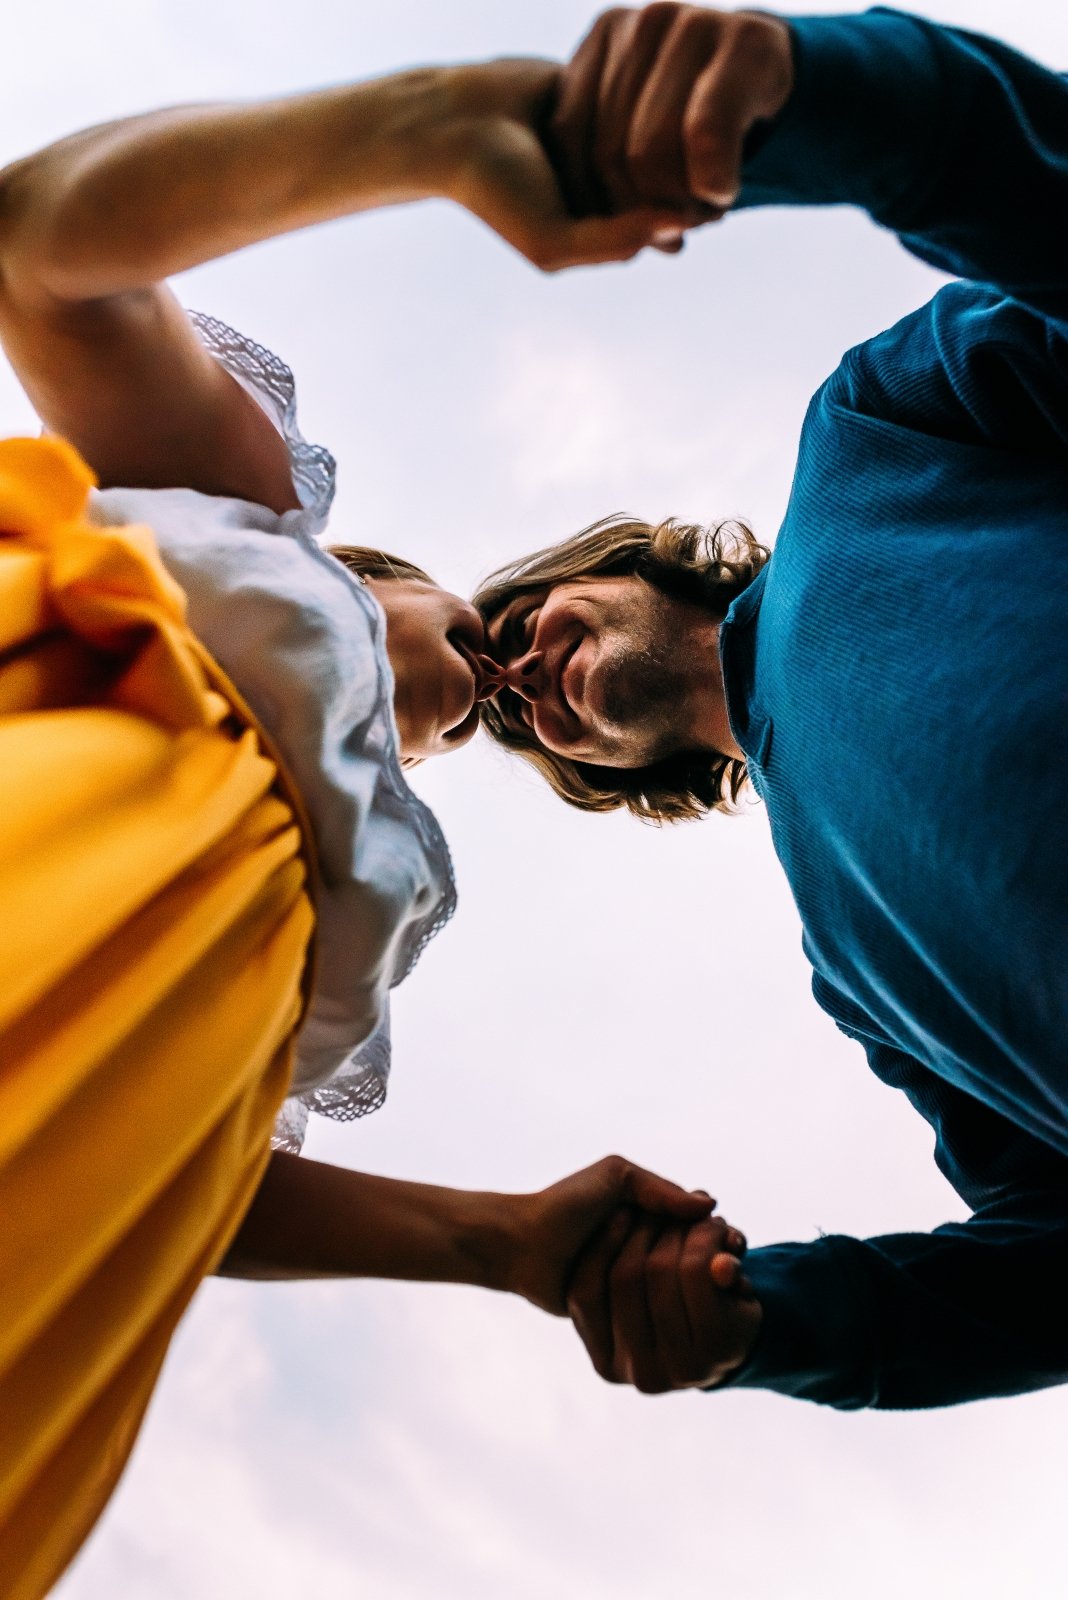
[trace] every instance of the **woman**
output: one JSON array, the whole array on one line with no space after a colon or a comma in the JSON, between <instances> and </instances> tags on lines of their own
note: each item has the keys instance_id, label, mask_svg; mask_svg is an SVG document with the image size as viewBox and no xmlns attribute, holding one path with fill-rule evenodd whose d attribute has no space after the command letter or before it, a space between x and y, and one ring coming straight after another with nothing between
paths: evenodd
<instances>
[{"instance_id":1,"label":"woman","mask_svg":"<svg viewBox=\"0 0 1068 1600\"><path fill-rule=\"evenodd\" d=\"M217 1268L247 1276L376 1275L472 1282L510 1289L559 1314L570 1262L594 1229L622 1203L685 1220L707 1216L711 1204L613 1158L536 1196L477 1195L392 1182L269 1152L271 1128L290 1089L341 1115L355 1115L381 1098L381 1067L357 1054L378 1023L386 995L452 908L448 857L434 821L405 787L400 765L459 746L474 731L478 699L495 681L472 608L374 554L320 550L333 486L333 459L300 439L289 370L222 324L185 314L164 284L170 274L274 234L353 211L437 194L457 199L542 266L627 256L676 220L657 212L575 223L566 215L534 131L554 76L539 62L422 72L258 106L182 108L85 131L0 174L0 337L51 438L0 446L0 954L8 980L0 1007L0 1418L0 1591L13 1600L44 1594L85 1537L124 1464L176 1322L202 1276Z\"/></svg>"}]
</instances>

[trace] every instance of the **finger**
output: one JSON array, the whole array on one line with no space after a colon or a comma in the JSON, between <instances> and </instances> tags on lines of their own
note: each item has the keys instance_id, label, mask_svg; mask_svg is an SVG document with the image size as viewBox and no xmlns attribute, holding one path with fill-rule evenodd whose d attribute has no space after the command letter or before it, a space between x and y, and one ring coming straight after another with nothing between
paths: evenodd
<instances>
[{"instance_id":1,"label":"finger","mask_svg":"<svg viewBox=\"0 0 1068 1600\"><path fill-rule=\"evenodd\" d=\"M624 1198L632 1204L648 1212L692 1222L708 1215L714 1208L716 1201L704 1191L687 1191L676 1184L640 1167L628 1165L622 1184Z\"/></svg>"},{"instance_id":2,"label":"finger","mask_svg":"<svg viewBox=\"0 0 1068 1600\"><path fill-rule=\"evenodd\" d=\"M630 192L645 202L684 204L692 198L683 139L683 120L697 81L713 59L721 31L721 19L715 12L687 7L677 13L661 41L659 49L632 107L626 142L625 161Z\"/></svg>"},{"instance_id":3,"label":"finger","mask_svg":"<svg viewBox=\"0 0 1068 1600\"><path fill-rule=\"evenodd\" d=\"M653 1336L654 1370L641 1373L647 1387L671 1387L677 1382L686 1382L692 1365L692 1343L689 1317L683 1294L679 1268L687 1229L674 1225L662 1230L646 1260L646 1299Z\"/></svg>"},{"instance_id":4,"label":"finger","mask_svg":"<svg viewBox=\"0 0 1068 1600\"><path fill-rule=\"evenodd\" d=\"M779 42L767 18L733 16L712 61L698 79L683 117L683 139L689 188L693 196L713 205L725 207L732 205L740 190L743 141L754 122L778 109L789 86Z\"/></svg>"},{"instance_id":5,"label":"finger","mask_svg":"<svg viewBox=\"0 0 1068 1600\"><path fill-rule=\"evenodd\" d=\"M716 1287L725 1290L736 1290L745 1276L735 1255L723 1251L713 1256L709 1268L712 1280Z\"/></svg>"},{"instance_id":6,"label":"finger","mask_svg":"<svg viewBox=\"0 0 1068 1600\"><path fill-rule=\"evenodd\" d=\"M744 1255L748 1247L746 1238L740 1231L728 1225L726 1236L726 1248L735 1255L740 1257Z\"/></svg>"},{"instance_id":7,"label":"finger","mask_svg":"<svg viewBox=\"0 0 1068 1600\"><path fill-rule=\"evenodd\" d=\"M688 223L675 213L658 210L640 210L613 217L593 217L577 221L570 219L538 223L512 228L499 227L498 231L538 268L553 272L569 268L629 261L643 249L662 241L672 241L680 237Z\"/></svg>"},{"instance_id":8,"label":"finger","mask_svg":"<svg viewBox=\"0 0 1068 1600\"><path fill-rule=\"evenodd\" d=\"M672 4L655 4L623 16L609 32L600 78L593 136L593 158L597 176L613 210L626 210L640 199L630 177L627 154L630 127L635 108L664 39L672 27L678 8Z\"/></svg>"},{"instance_id":9,"label":"finger","mask_svg":"<svg viewBox=\"0 0 1068 1600\"><path fill-rule=\"evenodd\" d=\"M579 45L559 80L556 102L544 136L546 149L556 172L569 209L577 217L607 213L609 206L596 174L593 158L593 140L601 76L608 46L612 14L605 14L596 21Z\"/></svg>"},{"instance_id":10,"label":"finger","mask_svg":"<svg viewBox=\"0 0 1068 1600\"><path fill-rule=\"evenodd\" d=\"M679 1263L680 1288L688 1316L692 1344L695 1349L707 1343L709 1322L715 1313L715 1289L710 1272L712 1260L723 1252L727 1226L722 1218L712 1217L691 1227L685 1237Z\"/></svg>"},{"instance_id":11,"label":"finger","mask_svg":"<svg viewBox=\"0 0 1068 1600\"><path fill-rule=\"evenodd\" d=\"M617 1379L645 1388L654 1369L655 1353L654 1331L646 1295L646 1262L658 1236L658 1226L649 1222L639 1222L633 1228L608 1274L608 1280L613 1349L613 1370Z\"/></svg>"},{"instance_id":12,"label":"finger","mask_svg":"<svg viewBox=\"0 0 1068 1600\"><path fill-rule=\"evenodd\" d=\"M682 252L685 241L681 235L676 236L667 235L654 238L651 245L652 248L663 254L670 255L676 255Z\"/></svg>"},{"instance_id":13,"label":"finger","mask_svg":"<svg viewBox=\"0 0 1068 1600\"><path fill-rule=\"evenodd\" d=\"M567 1310L598 1374L607 1380L614 1381L614 1352L610 1301L608 1284L610 1271L631 1230L633 1216L627 1208L619 1208L591 1240L578 1257L567 1286L566 1298Z\"/></svg>"},{"instance_id":14,"label":"finger","mask_svg":"<svg viewBox=\"0 0 1068 1600\"><path fill-rule=\"evenodd\" d=\"M703 1383L704 1387L716 1387L749 1358L761 1328L763 1311L759 1301L755 1297L743 1298L733 1294L729 1296L719 1296L719 1313L715 1338L701 1359L704 1367Z\"/></svg>"}]
</instances>

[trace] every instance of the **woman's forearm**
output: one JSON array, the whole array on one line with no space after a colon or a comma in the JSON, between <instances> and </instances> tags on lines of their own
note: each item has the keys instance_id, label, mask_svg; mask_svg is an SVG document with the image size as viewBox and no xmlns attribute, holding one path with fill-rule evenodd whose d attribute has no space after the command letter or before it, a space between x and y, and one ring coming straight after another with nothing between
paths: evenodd
<instances>
[{"instance_id":1,"label":"woman's forearm","mask_svg":"<svg viewBox=\"0 0 1068 1600\"><path fill-rule=\"evenodd\" d=\"M508 1266L516 1252L518 1211L525 1197L464 1191L379 1177L275 1152L260 1188L234 1242L219 1270L222 1275L262 1279L297 1279L327 1277L372 1277L463 1283L490 1288L507 1288Z\"/></svg>"},{"instance_id":2,"label":"woman's forearm","mask_svg":"<svg viewBox=\"0 0 1068 1600\"><path fill-rule=\"evenodd\" d=\"M0 176L0 231L5 270L18 274L22 264L36 283L60 300L85 300L127 292L269 237L360 210L447 193L454 153L449 147L450 70L419 69L374 81L255 104L189 106L167 109L86 130L17 163Z\"/></svg>"}]
</instances>

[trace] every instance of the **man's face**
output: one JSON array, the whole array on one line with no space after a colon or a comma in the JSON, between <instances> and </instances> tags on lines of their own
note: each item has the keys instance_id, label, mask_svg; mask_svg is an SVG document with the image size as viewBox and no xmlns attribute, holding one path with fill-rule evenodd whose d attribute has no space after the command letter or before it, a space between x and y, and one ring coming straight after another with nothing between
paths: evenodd
<instances>
[{"instance_id":1,"label":"man's face","mask_svg":"<svg viewBox=\"0 0 1068 1600\"><path fill-rule=\"evenodd\" d=\"M704 633L714 625L690 606L666 596L637 576L583 578L519 596L489 623L486 646L505 671L506 685L497 697L506 720L522 723L545 749L570 758L616 768L640 768L690 746L697 705L707 688L702 682L703 655L695 673L691 647L695 614ZM714 652L708 666L708 691L718 682Z\"/></svg>"}]
</instances>

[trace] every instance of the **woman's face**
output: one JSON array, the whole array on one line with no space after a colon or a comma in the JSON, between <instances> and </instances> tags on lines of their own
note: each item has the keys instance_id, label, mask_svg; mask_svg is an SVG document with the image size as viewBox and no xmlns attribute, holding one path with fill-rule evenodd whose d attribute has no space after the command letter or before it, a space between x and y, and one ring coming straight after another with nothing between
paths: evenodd
<instances>
[{"instance_id":1,"label":"woman's face","mask_svg":"<svg viewBox=\"0 0 1068 1600\"><path fill-rule=\"evenodd\" d=\"M386 615L386 645L395 680L394 708L405 765L459 748L471 739L479 723L478 702L499 688L500 671L485 653L485 630L479 614L470 603L430 583L407 578L365 580Z\"/></svg>"}]
</instances>

